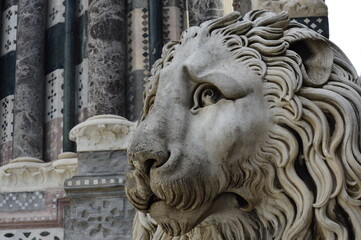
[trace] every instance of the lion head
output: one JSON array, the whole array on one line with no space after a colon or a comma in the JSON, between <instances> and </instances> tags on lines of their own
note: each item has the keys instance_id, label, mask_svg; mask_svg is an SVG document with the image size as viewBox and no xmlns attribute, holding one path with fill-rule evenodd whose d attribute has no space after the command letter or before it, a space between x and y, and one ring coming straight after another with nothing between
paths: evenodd
<instances>
[{"instance_id":1,"label":"lion head","mask_svg":"<svg viewBox=\"0 0 361 240\"><path fill-rule=\"evenodd\" d=\"M184 32L179 42L171 42L164 47L162 58L155 63L144 93L144 113L128 150L129 166L127 177L126 192L132 204L140 211L135 220L134 239L313 239L350 239L361 238L361 156L360 152L361 90L355 70L339 48L315 32L289 19L288 14L284 12L277 14L262 10L250 11L243 17L235 12L222 18L205 22L199 27L193 27Z\"/></svg>"}]
</instances>

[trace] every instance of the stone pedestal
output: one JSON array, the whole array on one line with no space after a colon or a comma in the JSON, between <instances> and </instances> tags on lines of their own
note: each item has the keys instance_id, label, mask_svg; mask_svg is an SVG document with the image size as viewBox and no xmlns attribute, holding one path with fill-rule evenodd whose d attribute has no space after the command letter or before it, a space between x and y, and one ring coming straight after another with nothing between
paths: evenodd
<instances>
[{"instance_id":1,"label":"stone pedestal","mask_svg":"<svg viewBox=\"0 0 361 240\"><path fill-rule=\"evenodd\" d=\"M70 139L77 142L78 160L78 173L73 177L65 181L65 190L70 201L69 209L66 211L65 226L65 239L69 240L88 239L131 239L131 233L134 211L127 199L124 192L124 184L125 178L124 174L127 161L126 151L129 138L134 127L134 123L128 121L124 118L112 115L105 115L93 117L73 128L70 134Z\"/></svg>"},{"instance_id":2,"label":"stone pedestal","mask_svg":"<svg viewBox=\"0 0 361 240\"><path fill-rule=\"evenodd\" d=\"M75 174L77 166L77 155L69 152L60 154L57 160L46 163L38 159L29 157L23 157L14 159L4 166L0 167L0 239L40 239L44 240L49 239L54 239L63 240L64 232L64 207L68 204L63 187L65 179L69 178Z\"/></svg>"}]
</instances>

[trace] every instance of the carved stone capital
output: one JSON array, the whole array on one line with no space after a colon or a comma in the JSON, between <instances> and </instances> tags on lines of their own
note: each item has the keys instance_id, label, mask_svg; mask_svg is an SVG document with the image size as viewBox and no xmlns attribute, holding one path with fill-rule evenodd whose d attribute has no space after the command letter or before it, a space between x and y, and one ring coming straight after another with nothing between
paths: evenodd
<instances>
[{"instance_id":1,"label":"carved stone capital","mask_svg":"<svg viewBox=\"0 0 361 240\"><path fill-rule=\"evenodd\" d=\"M12 192L31 191L35 191L56 188L63 188L64 180L75 175L78 161L75 153L64 153L59 155L59 160L47 163L46 163L41 160L33 158L18 158L14 159L8 164L0 167L0 192Z\"/></svg>"},{"instance_id":2,"label":"carved stone capital","mask_svg":"<svg viewBox=\"0 0 361 240\"><path fill-rule=\"evenodd\" d=\"M119 116L111 115L100 115L98 116L92 117L84 122L77 125L71 130L69 135L71 140L77 142L77 152L99 151L120 150L126 150L128 145L131 134L135 127L135 123L131 122L124 118Z\"/></svg>"}]
</instances>

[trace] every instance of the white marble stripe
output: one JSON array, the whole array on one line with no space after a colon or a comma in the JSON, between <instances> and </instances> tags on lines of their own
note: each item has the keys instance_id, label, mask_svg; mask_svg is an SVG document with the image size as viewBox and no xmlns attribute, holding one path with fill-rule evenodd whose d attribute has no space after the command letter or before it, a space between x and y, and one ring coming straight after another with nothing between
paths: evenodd
<instances>
[{"instance_id":1,"label":"white marble stripe","mask_svg":"<svg viewBox=\"0 0 361 240\"><path fill-rule=\"evenodd\" d=\"M50 27L62 22L65 22L65 1L63 0L49 0L48 2L47 21L47 28L51 28Z\"/></svg>"},{"instance_id":2,"label":"white marble stripe","mask_svg":"<svg viewBox=\"0 0 361 240\"><path fill-rule=\"evenodd\" d=\"M89 0L77 0L77 17L79 17L85 13L85 11L89 10L88 9L89 4Z\"/></svg>"},{"instance_id":3,"label":"white marble stripe","mask_svg":"<svg viewBox=\"0 0 361 240\"><path fill-rule=\"evenodd\" d=\"M62 108L63 110L63 87L64 79L63 75L64 69L58 69L46 75L46 84L45 107L45 122L48 122L54 119L63 117Z\"/></svg>"},{"instance_id":4,"label":"white marble stripe","mask_svg":"<svg viewBox=\"0 0 361 240\"><path fill-rule=\"evenodd\" d=\"M1 56L2 56L12 51L16 51L16 47L17 25L17 18L18 6L14 5L3 11L2 17L1 42Z\"/></svg>"},{"instance_id":5,"label":"white marble stripe","mask_svg":"<svg viewBox=\"0 0 361 240\"><path fill-rule=\"evenodd\" d=\"M4 143L13 140L12 134L14 125L13 126L14 118L13 112L14 106L14 95L10 95L0 100L0 122L1 126L0 131L0 143Z\"/></svg>"}]
</instances>

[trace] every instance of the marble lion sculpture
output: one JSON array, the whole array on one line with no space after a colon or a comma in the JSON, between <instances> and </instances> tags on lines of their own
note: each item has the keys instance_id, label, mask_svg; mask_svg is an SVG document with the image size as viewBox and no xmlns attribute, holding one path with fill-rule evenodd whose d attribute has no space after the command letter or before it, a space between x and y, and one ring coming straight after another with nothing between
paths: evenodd
<instances>
[{"instance_id":1,"label":"marble lion sculpture","mask_svg":"<svg viewBox=\"0 0 361 240\"><path fill-rule=\"evenodd\" d=\"M340 239L344 240L361 239L361 158L360 147L361 105L361 87L355 70L347 58L338 47L315 32L289 19L287 12L277 14L262 10L248 12L244 17L235 12L222 18L205 22L199 27L193 27L184 32L179 42L171 42L164 47L162 58L155 63L144 94L144 112L128 149L129 165L126 188L127 196L138 212L134 220L133 239L181 240L196 239L234 240L247 239L300 239Z\"/></svg>"}]
</instances>

